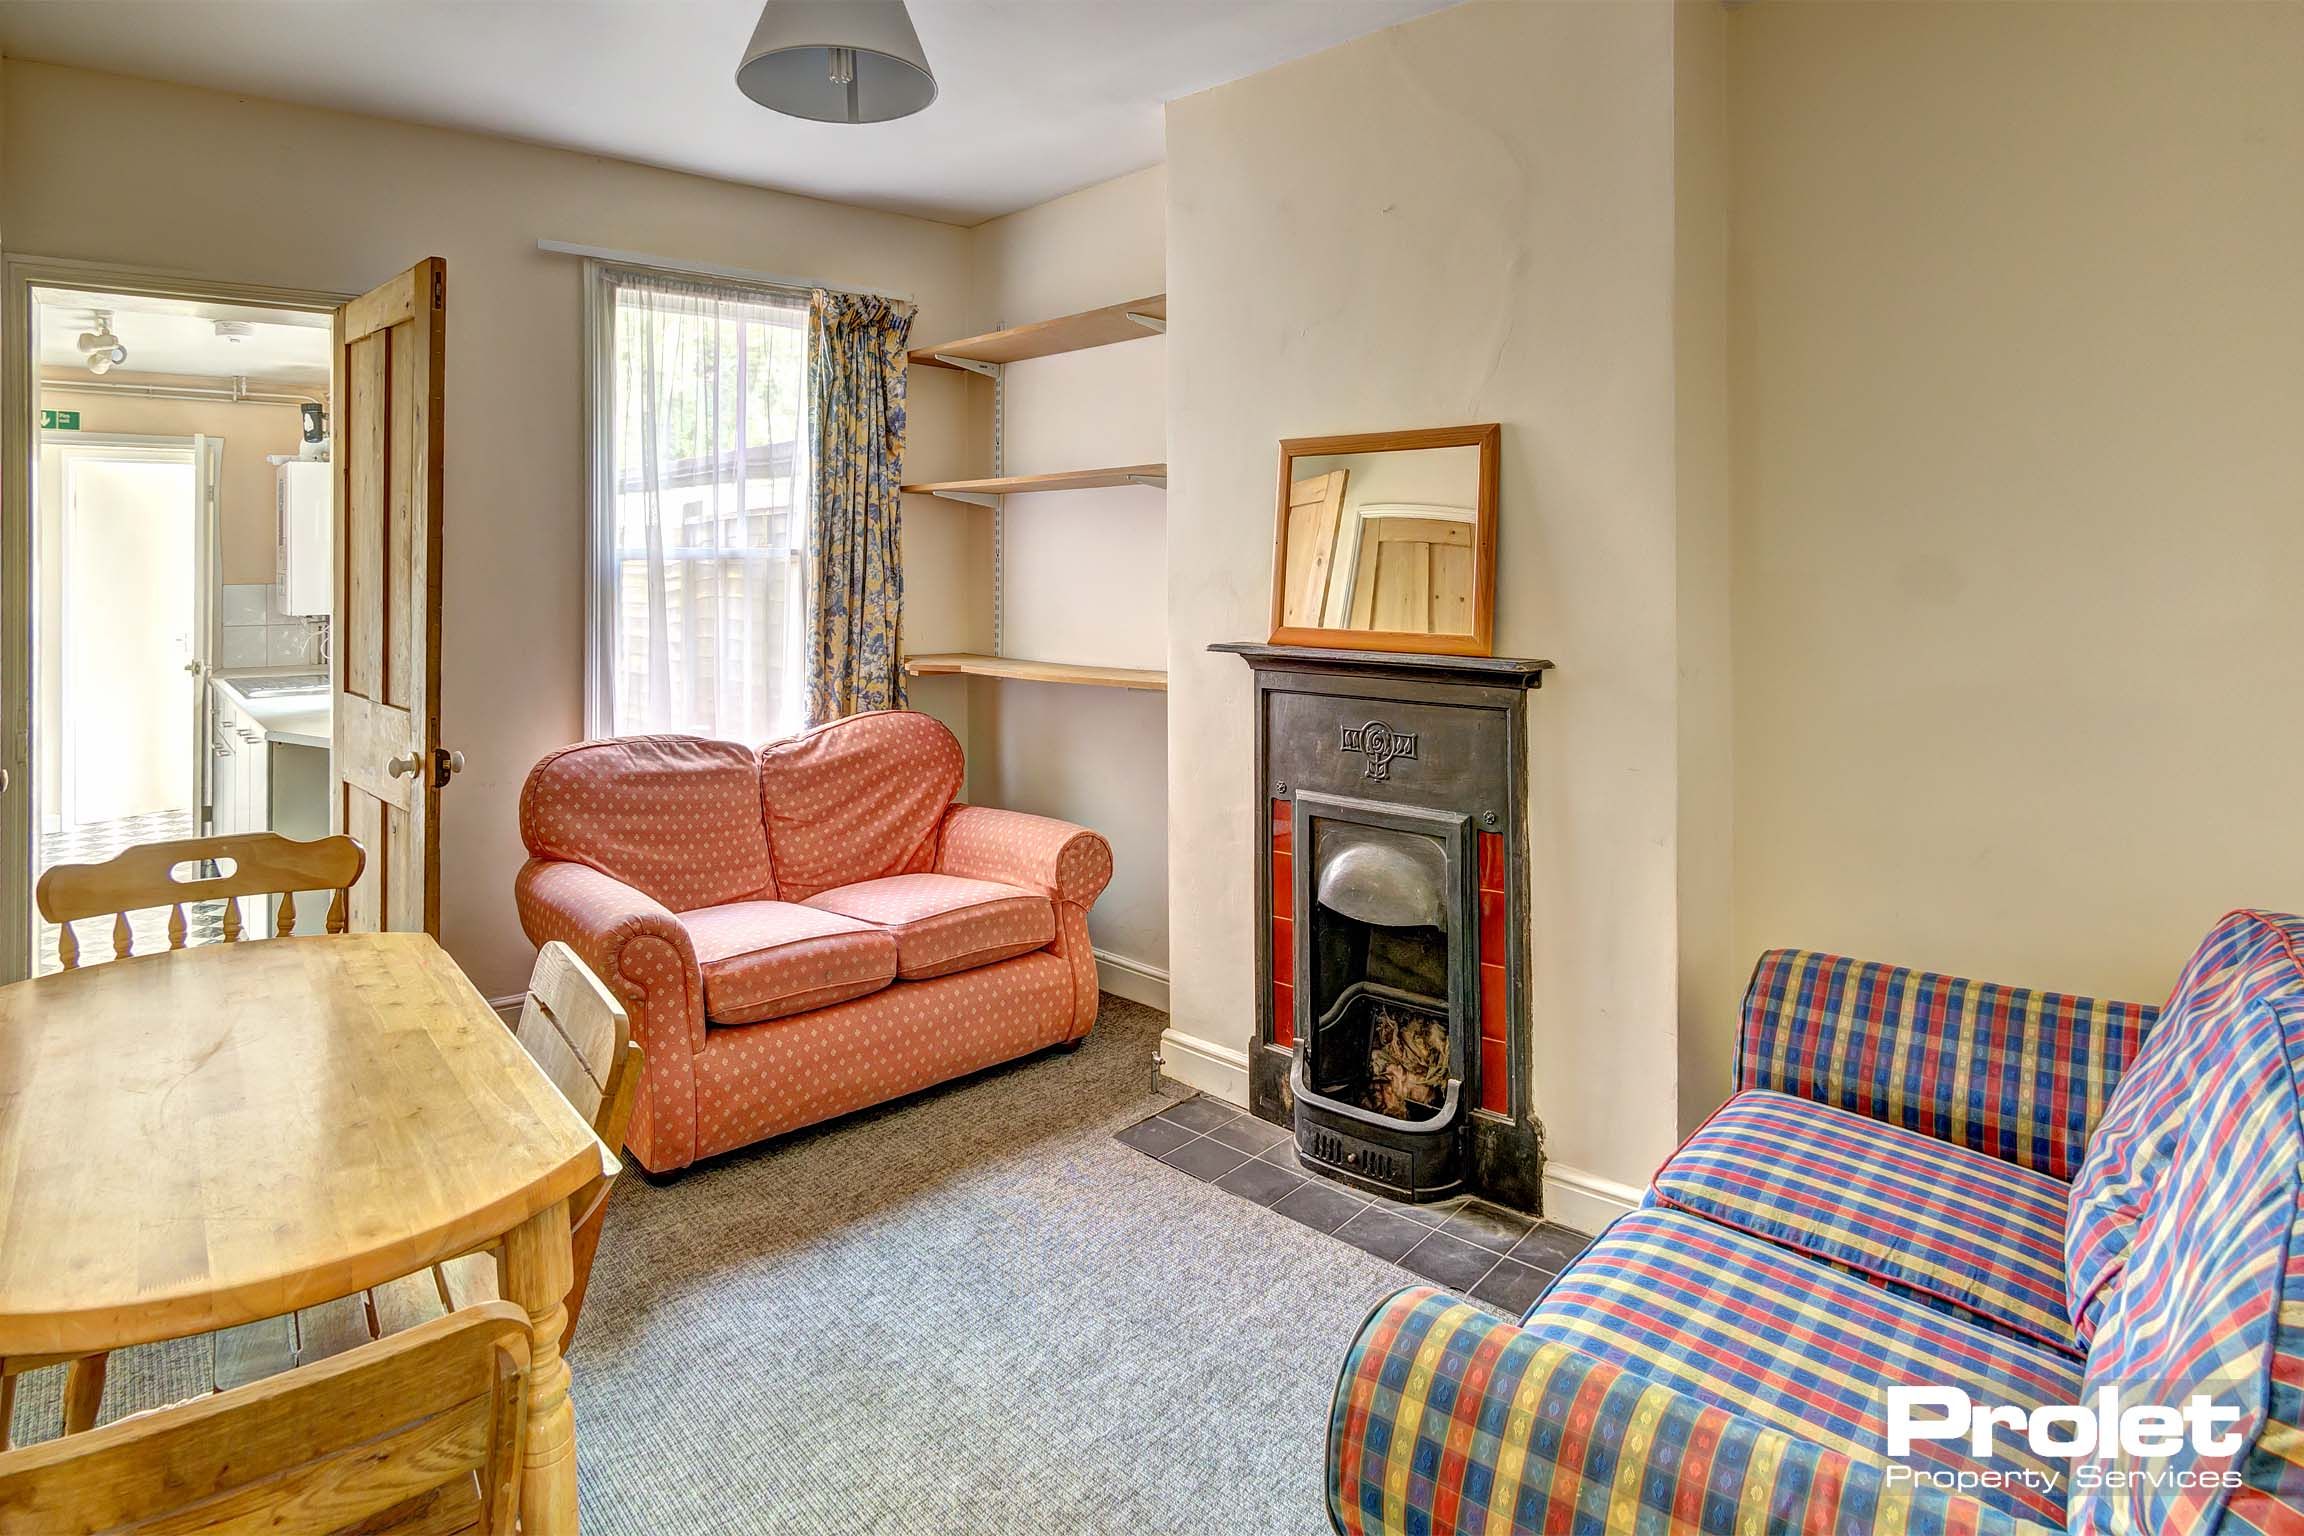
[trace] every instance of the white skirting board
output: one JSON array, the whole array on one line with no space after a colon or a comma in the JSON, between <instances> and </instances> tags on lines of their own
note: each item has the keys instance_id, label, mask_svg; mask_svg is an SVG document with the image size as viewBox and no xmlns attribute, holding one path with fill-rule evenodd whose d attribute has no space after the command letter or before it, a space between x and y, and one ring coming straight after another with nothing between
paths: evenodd
<instances>
[{"instance_id":1,"label":"white skirting board","mask_svg":"<svg viewBox=\"0 0 2304 1536\"><path fill-rule=\"evenodd\" d=\"M1246 1052L1169 1029L1159 1037L1163 1076L1242 1108L1248 1104L1248 1058Z\"/></svg>"},{"instance_id":2,"label":"white skirting board","mask_svg":"<svg viewBox=\"0 0 2304 1536\"><path fill-rule=\"evenodd\" d=\"M1589 1234L1597 1234L1618 1217L1638 1207L1645 1191L1568 1165L1547 1161L1543 1170L1545 1218Z\"/></svg>"},{"instance_id":3,"label":"white skirting board","mask_svg":"<svg viewBox=\"0 0 2304 1536\"><path fill-rule=\"evenodd\" d=\"M1170 1005L1170 977L1166 970L1099 949L1094 951L1101 990L1167 1013Z\"/></svg>"}]
</instances>

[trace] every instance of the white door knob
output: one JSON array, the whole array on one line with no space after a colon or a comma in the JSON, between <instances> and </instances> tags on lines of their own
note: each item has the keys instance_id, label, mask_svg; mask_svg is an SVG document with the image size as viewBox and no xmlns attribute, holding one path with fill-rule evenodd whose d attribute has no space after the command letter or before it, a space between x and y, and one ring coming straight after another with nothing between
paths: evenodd
<instances>
[{"instance_id":1,"label":"white door knob","mask_svg":"<svg viewBox=\"0 0 2304 1536\"><path fill-rule=\"evenodd\" d=\"M422 770L423 760L421 753L413 752L389 759L385 765L389 775L396 778L403 777L414 777Z\"/></svg>"}]
</instances>

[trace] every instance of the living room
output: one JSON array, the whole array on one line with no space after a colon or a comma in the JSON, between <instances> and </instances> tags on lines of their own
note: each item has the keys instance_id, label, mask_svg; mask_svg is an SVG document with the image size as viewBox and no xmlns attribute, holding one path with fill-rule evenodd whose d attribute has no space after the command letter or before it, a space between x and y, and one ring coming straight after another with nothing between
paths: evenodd
<instances>
[{"instance_id":1,"label":"living room","mask_svg":"<svg viewBox=\"0 0 2304 1536\"><path fill-rule=\"evenodd\" d=\"M2282 773L2304 462L2304 6L2288 0L1810 3L1799 0L1049 0L849 4L851 105L896 80L889 121L810 121L748 70L796 3L182 4L0 5L0 238L8 257L7 480L36 480L44 428L18 381L183 395L222 388L113 364L51 380L36 324L88 330L98 294L340 317L328 407L339 479L334 825L362 860L296 874L344 894L345 929L240 949L429 933L422 992L494 1009L514 1071L538 1002L623 1020L570 1098L617 1170L538 1240L483 1223L175 1308L172 1277L111 1308L0 1282L5 1491L71 1475L73 1443L150 1458L137 1429L388 1349L384 1284L493 1251L543 1437L517 1458L526 1529L1181 1531L2290 1529L2304 1507L2297 1278L2209 1295L2199 1275L2280 1276L2298 1152L2300 836ZM2249 1414L2231 1488L2111 1495L2052 1465L2043 1492L1898 1484L1886 1390L1935 1383L2022 1405L2191 1383L2175 1357L2223 1363L2200 1390ZM66 971L34 885L46 809L0 792L1 1002L201 954L112 959L93 905ZM1347 578L1300 606L1299 516L1346 571L1381 572L1380 528L1462 549L1466 616L1418 634L1358 617ZM432 409L377 409L344 316L409 342ZM287 1368L238 1388L249 1331L366 1295L340 1353L263 1332ZM36 723L32 626L10 625L0 765L25 784ZM39 1113L113 1124L0 1054L0 1145L24 1146ZM5 504L9 610L28 611L35 505L20 482ZM11 1224L54 1277L94 1234ZM1657 1415L1638 1488L1610 1495L1639 1404ZM1382 474L1430 454L1454 485L1379 495ZM1592 1412L1533 1382L1566 1349ZM1750 1265L1790 1314L1738 1310ZM1993 1372L1925 1374L1972 1343ZM2039 1472L2029 1450L1950 1469Z\"/></svg>"}]
</instances>

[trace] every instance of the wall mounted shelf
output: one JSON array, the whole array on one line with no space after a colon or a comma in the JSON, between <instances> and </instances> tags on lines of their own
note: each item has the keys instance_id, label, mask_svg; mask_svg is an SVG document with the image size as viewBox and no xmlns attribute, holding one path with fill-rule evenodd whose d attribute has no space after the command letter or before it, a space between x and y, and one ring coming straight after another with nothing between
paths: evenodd
<instances>
[{"instance_id":1,"label":"wall mounted shelf","mask_svg":"<svg viewBox=\"0 0 2304 1536\"><path fill-rule=\"evenodd\" d=\"M905 670L911 676L964 675L1063 684L1106 687L1149 692L1165 692L1168 686L1166 671L1035 661L970 653L938 653L907 656L904 661Z\"/></svg>"},{"instance_id":2,"label":"wall mounted shelf","mask_svg":"<svg viewBox=\"0 0 2304 1536\"><path fill-rule=\"evenodd\" d=\"M1098 469L1089 469L1040 474L914 484L902 486L904 493L931 495L988 506L993 498L1006 495L1139 485L1165 489L1168 469L1163 462Z\"/></svg>"},{"instance_id":3,"label":"wall mounted shelf","mask_svg":"<svg viewBox=\"0 0 2304 1536\"><path fill-rule=\"evenodd\" d=\"M980 372L989 367L1128 341L1165 332L1167 300L1163 294L909 351L908 359L914 365Z\"/></svg>"}]
</instances>

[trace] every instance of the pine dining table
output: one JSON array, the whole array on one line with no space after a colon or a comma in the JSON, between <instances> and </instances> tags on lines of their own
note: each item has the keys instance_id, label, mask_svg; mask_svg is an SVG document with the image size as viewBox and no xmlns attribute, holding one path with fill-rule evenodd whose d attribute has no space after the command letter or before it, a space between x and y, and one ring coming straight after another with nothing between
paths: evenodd
<instances>
[{"instance_id":1,"label":"pine dining table","mask_svg":"<svg viewBox=\"0 0 2304 1536\"><path fill-rule=\"evenodd\" d=\"M0 1357L78 1355L226 1329L340 1299L479 1249L497 1253L502 1296L528 1313L533 1339L521 1511L527 1536L560 1536L578 1531L574 1414L568 1368L559 1351L572 1272L568 1197L617 1163L436 941L419 932L275 938L130 957L0 987Z\"/></svg>"}]
</instances>

